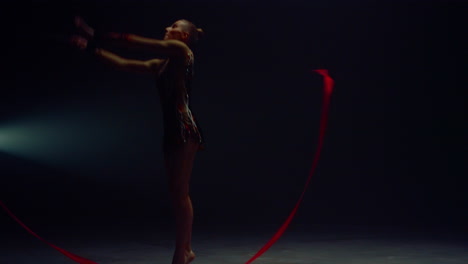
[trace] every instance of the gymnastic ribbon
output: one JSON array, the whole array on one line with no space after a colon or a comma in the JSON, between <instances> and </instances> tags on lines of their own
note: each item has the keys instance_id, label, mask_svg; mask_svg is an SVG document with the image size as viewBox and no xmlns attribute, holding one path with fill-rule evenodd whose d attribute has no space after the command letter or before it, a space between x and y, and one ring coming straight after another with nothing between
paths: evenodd
<instances>
[{"instance_id":1,"label":"gymnastic ribbon","mask_svg":"<svg viewBox=\"0 0 468 264\"><path fill-rule=\"evenodd\" d=\"M280 228L270 240L249 260L244 264L249 264L266 252L283 234L291 222L297 211L302 200L306 190L311 180L318 163L318 162L323 145L326 127L328 118L330 101L333 88L334 84L334 80L328 75L328 70L324 69L318 69L313 71L323 76L324 80L324 91L323 96L322 109L320 121L318 146L315 153L310 172L303 191L299 199L294 208L286 220Z\"/></svg>"},{"instance_id":2,"label":"gymnastic ribbon","mask_svg":"<svg viewBox=\"0 0 468 264\"><path fill-rule=\"evenodd\" d=\"M65 250L56 246L53 244L45 240L38 235L29 228L21 221L6 207L2 201L0 201L0 205L7 213L7 214L17 222L26 230L31 234L42 241L58 251L67 257L80 264L97 264L97 263L79 256Z\"/></svg>"},{"instance_id":3,"label":"gymnastic ribbon","mask_svg":"<svg viewBox=\"0 0 468 264\"><path fill-rule=\"evenodd\" d=\"M311 180L313 174L317 166L324 140L325 133L328 117L330 101L331 96L334 84L334 80L328 75L328 70L323 69L313 70L324 77L324 91L321 116L320 121L319 135L318 146L316 150L309 176L303 191L299 199L294 208L284 223L276 233L250 260L245 263L250 264L264 253L280 238L287 228L295 215L302 200L306 190ZM97 263L74 254L56 246L42 238L29 228L22 222L6 207L2 201L0 201L0 206L6 211L8 215L21 225L24 229L37 238L50 246L72 260L80 264L97 264Z\"/></svg>"}]
</instances>

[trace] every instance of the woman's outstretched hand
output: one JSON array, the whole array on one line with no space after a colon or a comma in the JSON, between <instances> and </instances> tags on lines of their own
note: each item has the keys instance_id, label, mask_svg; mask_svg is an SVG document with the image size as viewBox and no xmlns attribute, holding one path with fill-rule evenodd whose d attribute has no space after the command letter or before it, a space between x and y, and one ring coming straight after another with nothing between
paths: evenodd
<instances>
[{"instance_id":1,"label":"woman's outstretched hand","mask_svg":"<svg viewBox=\"0 0 468 264\"><path fill-rule=\"evenodd\" d=\"M88 40L85 38L81 36L76 35L72 35L69 40L71 45L76 48L83 51L88 47Z\"/></svg>"},{"instance_id":2,"label":"woman's outstretched hand","mask_svg":"<svg viewBox=\"0 0 468 264\"><path fill-rule=\"evenodd\" d=\"M95 32L95 30L86 23L83 18L79 16L75 16L75 20L74 22L75 26L80 34L85 38L89 40L90 39L94 38Z\"/></svg>"}]
</instances>

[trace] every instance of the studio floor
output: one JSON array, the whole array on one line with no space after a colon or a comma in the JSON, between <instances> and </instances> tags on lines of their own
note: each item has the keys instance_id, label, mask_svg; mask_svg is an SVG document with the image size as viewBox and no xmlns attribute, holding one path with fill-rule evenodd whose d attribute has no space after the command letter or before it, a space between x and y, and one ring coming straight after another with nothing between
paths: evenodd
<instances>
[{"instance_id":1,"label":"studio floor","mask_svg":"<svg viewBox=\"0 0 468 264\"><path fill-rule=\"evenodd\" d=\"M432 232L375 228L302 227L292 225L280 239L264 254L252 263L265 264L463 264L468 263L468 241L463 233L442 231ZM69 228L58 230L46 229L34 230L50 242L60 247L101 264L170 264L174 242L172 229L159 229L136 225L124 228L111 227L89 230L82 228L76 231ZM194 228L193 247L197 257L191 264L244 264L270 239L276 229L272 227L243 229L214 227ZM0 240L2 246L0 250L0 264L68 264L75 263L11 222L12 226Z\"/></svg>"}]
</instances>

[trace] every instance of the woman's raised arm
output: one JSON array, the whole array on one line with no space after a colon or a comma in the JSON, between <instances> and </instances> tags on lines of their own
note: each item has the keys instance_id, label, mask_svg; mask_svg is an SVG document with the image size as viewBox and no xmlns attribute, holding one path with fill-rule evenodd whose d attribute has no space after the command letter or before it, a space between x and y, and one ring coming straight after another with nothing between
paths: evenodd
<instances>
[{"instance_id":1,"label":"woman's raised arm","mask_svg":"<svg viewBox=\"0 0 468 264\"><path fill-rule=\"evenodd\" d=\"M94 41L98 45L103 42L111 43L131 48L142 49L147 50L162 56L169 57L185 57L190 50L188 46L183 41L171 39L169 40L161 40L144 37L133 34L119 33L109 32L111 33L103 33L97 32L92 28L80 17L75 17L75 25L82 35L89 41Z\"/></svg>"},{"instance_id":2,"label":"woman's raised arm","mask_svg":"<svg viewBox=\"0 0 468 264\"><path fill-rule=\"evenodd\" d=\"M107 50L101 48L97 48L89 46L89 41L83 37L79 36L73 36L70 40L71 44L77 48L81 50L90 52L97 57L102 61L107 64L119 70L136 73L141 73L154 74L158 73L160 69L163 65L165 61L164 59L153 59L144 61L124 58Z\"/></svg>"},{"instance_id":3,"label":"woman's raised arm","mask_svg":"<svg viewBox=\"0 0 468 264\"><path fill-rule=\"evenodd\" d=\"M166 40L161 40L144 37L133 34L117 33L107 33L98 37L99 41L105 41L110 43L114 43L119 45L123 45L127 47L145 50L167 57L181 57L185 58L187 54L190 50L188 46L183 42L179 40L170 39Z\"/></svg>"},{"instance_id":4,"label":"woman's raised arm","mask_svg":"<svg viewBox=\"0 0 468 264\"><path fill-rule=\"evenodd\" d=\"M164 63L164 59L153 59L144 61L124 58L117 55L107 50L98 48L95 51L96 56L102 61L107 64L119 70L136 73L157 74Z\"/></svg>"}]
</instances>

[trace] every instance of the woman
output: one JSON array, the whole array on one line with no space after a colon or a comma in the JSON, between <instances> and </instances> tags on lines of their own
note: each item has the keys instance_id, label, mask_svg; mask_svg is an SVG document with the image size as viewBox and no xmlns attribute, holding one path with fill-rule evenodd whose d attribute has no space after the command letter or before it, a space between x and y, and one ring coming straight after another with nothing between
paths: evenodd
<instances>
[{"instance_id":1,"label":"woman","mask_svg":"<svg viewBox=\"0 0 468 264\"><path fill-rule=\"evenodd\" d=\"M203 149L204 141L198 126L189 106L189 97L193 72L194 57L191 47L197 42L203 31L187 20L178 20L166 29L166 33L163 40L152 39L134 35L117 33L98 34L79 17L74 20L80 34L71 37L71 43L79 49L89 51L103 61L121 70L143 73L155 76L163 113L164 129L163 147L165 167L168 176L171 198L176 219L176 247L173 258L172 264L188 264L196 257L191 246L191 240L193 217L193 210L189 192L189 181L196 152ZM131 48L138 48L150 51L160 58L143 61L123 58L111 52L100 47L103 42L122 44Z\"/></svg>"}]
</instances>

